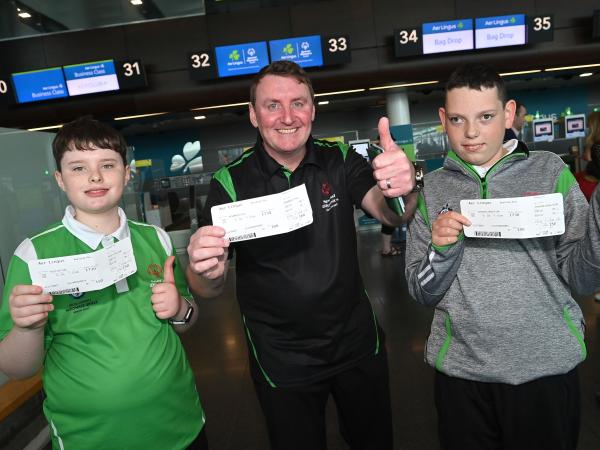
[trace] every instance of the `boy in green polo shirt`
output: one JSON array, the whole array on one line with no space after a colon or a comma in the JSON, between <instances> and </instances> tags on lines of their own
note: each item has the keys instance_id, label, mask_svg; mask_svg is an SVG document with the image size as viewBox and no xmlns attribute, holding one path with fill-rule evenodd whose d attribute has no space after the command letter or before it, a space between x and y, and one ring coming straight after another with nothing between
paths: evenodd
<instances>
[{"instance_id":1,"label":"boy in green polo shirt","mask_svg":"<svg viewBox=\"0 0 600 450\"><path fill-rule=\"evenodd\" d=\"M0 370L14 378L30 377L43 366L44 412L49 423L53 449L174 449L208 449L204 430L204 416L195 387L194 377L177 333L192 325L194 304L179 266L174 264L174 250L168 234L156 227L127 220L119 204L131 171L125 160L126 143L117 131L95 120L83 118L65 125L53 140L53 151L57 166L56 180L70 201L62 222L54 224L20 244L10 262L0 312ZM69 295L49 295L40 286L32 285L28 262L33 260L84 254L99 251L123 240L131 241L137 272L103 289Z\"/></svg>"}]
</instances>

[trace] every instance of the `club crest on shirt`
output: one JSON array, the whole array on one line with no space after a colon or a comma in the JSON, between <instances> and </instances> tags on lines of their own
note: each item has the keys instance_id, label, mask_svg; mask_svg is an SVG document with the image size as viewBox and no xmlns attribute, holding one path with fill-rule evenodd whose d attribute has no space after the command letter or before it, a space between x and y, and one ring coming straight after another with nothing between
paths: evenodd
<instances>
[{"instance_id":1,"label":"club crest on shirt","mask_svg":"<svg viewBox=\"0 0 600 450\"><path fill-rule=\"evenodd\" d=\"M150 275L154 277L162 277L163 269L164 268L160 265L155 263L148 265L146 272Z\"/></svg>"},{"instance_id":2,"label":"club crest on shirt","mask_svg":"<svg viewBox=\"0 0 600 450\"><path fill-rule=\"evenodd\" d=\"M73 298L77 299L83 296L84 294L85 296L85 292L77 292L70 294Z\"/></svg>"},{"instance_id":3,"label":"club crest on shirt","mask_svg":"<svg viewBox=\"0 0 600 450\"><path fill-rule=\"evenodd\" d=\"M329 211L338 205L339 199L335 193L332 193L332 189L330 185L327 181L321 182L321 192L324 198L322 201L322 207L325 211Z\"/></svg>"}]
</instances>

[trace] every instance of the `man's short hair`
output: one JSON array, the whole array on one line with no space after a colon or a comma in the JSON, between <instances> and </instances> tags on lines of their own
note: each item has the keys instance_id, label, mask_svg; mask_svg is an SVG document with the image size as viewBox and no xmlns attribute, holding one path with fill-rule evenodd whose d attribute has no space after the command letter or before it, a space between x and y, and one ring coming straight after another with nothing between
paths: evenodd
<instances>
[{"instance_id":1,"label":"man's short hair","mask_svg":"<svg viewBox=\"0 0 600 450\"><path fill-rule=\"evenodd\" d=\"M448 92L453 89L466 87L475 90L481 90L485 88L497 88L498 97L501 101L503 106L506 104L507 98L506 88L504 82L496 70L486 64L478 63L467 63L460 66L454 70L446 84L445 90L446 98Z\"/></svg>"},{"instance_id":2,"label":"man's short hair","mask_svg":"<svg viewBox=\"0 0 600 450\"><path fill-rule=\"evenodd\" d=\"M115 151L121 156L124 165L127 165L126 158L127 145L125 140L119 132L110 126L94 119L89 116L84 116L64 125L57 133L52 143L53 154L58 171L61 171L61 161L66 151L76 150L85 151L97 149L110 149Z\"/></svg>"},{"instance_id":3,"label":"man's short hair","mask_svg":"<svg viewBox=\"0 0 600 450\"><path fill-rule=\"evenodd\" d=\"M250 102L254 107L256 99L256 90L259 83L266 75L271 75L295 78L299 83L305 84L308 88L311 96L311 100L314 101L314 90L310 79L307 73L296 63L289 61L276 61L264 67L255 75L250 88Z\"/></svg>"}]
</instances>

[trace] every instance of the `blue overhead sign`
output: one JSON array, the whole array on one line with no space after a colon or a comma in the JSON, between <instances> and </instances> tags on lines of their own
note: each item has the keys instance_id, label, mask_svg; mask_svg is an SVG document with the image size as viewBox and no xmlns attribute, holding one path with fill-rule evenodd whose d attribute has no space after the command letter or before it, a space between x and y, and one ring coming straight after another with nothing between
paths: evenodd
<instances>
[{"instance_id":1,"label":"blue overhead sign","mask_svg":"<svg viewBox=\"0 0 600 450\"><path fill-rule=\"evenodd\" d=\"M18 103L25 103L64 97L68 96L67 88L65 82L62 69L58 67L27 72L13 73L11 77Z\"/></svg>"},{"instance_id":2,"label":"blue overhead sign","mask_svg":"<svg viewBox=\"0 0 600 450\"><path fill-rule=\"evenodd\" d=\"M509 15L480 18L475 19L475 29L476 43L475 45L476 49L518 45L524 45L526 42L526 26L524 14Z\"/></svg>"},{"instance_id":3,"label":"blue overhead sign","mask_svg":"<svg viewBox=\"0 0 600 450\"><path fill-rule=\"evenodd\" d=\"M262 41L258 42L216 47L215 51L217 68L219 77L226 77L258 73L257 72L263 67L269 64L268 52L266 42Z\"/></svg>"},{"instance_id":4,"label":"blue overhead sign","mask_svg":"<svg viewBox=\"0 0 600 450\"><path fill-rule=\"evenodd\" d=\"M283 60L287 60L292 61L303 67L314 67L323 65L323 60L321 44L321 39L319 35L308 36L276 40L269 41L269 48L272 61Z\"/></svg>"},{"instance_id":5,"label":"blue overhead sign","mask_svg":"<svg viewBox=\"0 0 600 450\"><path fill-rule=\"evenodd\" d=\"M426 54L448 52L468 50L473 49L473 19L456 20L430 23L424 23L422 26L422 31L423 53Z\"/></svg>"}]
</instances>

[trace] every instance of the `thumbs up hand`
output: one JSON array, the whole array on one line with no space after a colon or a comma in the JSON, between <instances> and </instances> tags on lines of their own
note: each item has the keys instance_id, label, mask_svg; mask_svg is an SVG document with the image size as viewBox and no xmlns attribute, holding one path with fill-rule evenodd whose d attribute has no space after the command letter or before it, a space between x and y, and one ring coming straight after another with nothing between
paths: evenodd
<instances>
[{"instance_id":1,"label":"thumbs up hand","mask_svg":"<svg viewBox=\"0 0 600 450\"><path fill-rule=\"evenodd\" d=\"M406 155L399 146L395 144L390 132L388 118L382 117L378 124L378 128L380 139L380 146L385 150L372 161L372 166L374 170L373 175L376 180L379 187L384 195L388 197L397 197L405 195L411 191L415 183L413 166Z\"/></svg>"},{"instance_id":2,"label":"thumbs up hand","mask_svg":"<svg viewBox=\"0 0 600 450\"><path fill-rule=\"evenodd\" d=\"M151 300L153 309L156 315L160 319L168 319L174 317L179 311L182 300L176 287L173 268L175 257L171 254L167 259L164 265L163 276L163 282L157 284L152 287L152 293Z\"/></svg>"}]
</instances>

